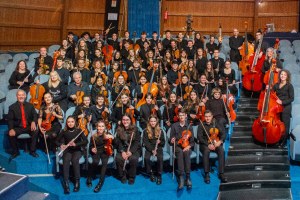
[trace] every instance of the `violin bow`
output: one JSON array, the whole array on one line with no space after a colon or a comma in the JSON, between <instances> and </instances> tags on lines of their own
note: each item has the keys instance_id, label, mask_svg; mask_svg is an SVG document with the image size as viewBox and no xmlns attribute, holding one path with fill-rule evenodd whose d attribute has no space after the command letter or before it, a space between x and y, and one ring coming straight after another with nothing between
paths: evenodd
<instances>
[{"instance_id":1,"label":"violin bow","mask_svg":"<svg viewBox=\"0 0 300 200\"><path fill-rule=\"evenodd\" d=\"M157 154L158 145L160 140L161 134L161 129L159 135L160 136L158 136L154 150L155 154ZM154 152L151 157L152 163L154 161L154 157L158 155L154 155Z\"/></svg>"},{"instance_id":2,"label":"violin bow","mask_svg":"<svg viewBox=\"0 0 300 200\"><path fill-rule=\"evenodd\" d=\"M173 147L173 167L172 178L174 181L175 173L175 157L176 159L175 154L175 142L174 140Z\"/></svg>"},{"instance_id":3,"label":"violin bow","mask_svg":"<svg viewBox=\"0 0 300 200\"><path fill-rule=\"evenodd\" d=\"M127 149L126 153L128 153L131 147L132 142L134 133L132 131L131 135L130 142ZM123 171L125 171L126 167L126 162L128 159L128 158L124 160Z\"/></svg>"},{"instance_id":4,"label":"violin bow","mask_svg":"<svg viewBox=\"0 0 300 200\"><path fill-rule=\"evenodd\" d=\"M48 146L45 133L44 132L43 136L45 144L46 151L48 160L48 163L51 164L51 162L49 154Z\"/></svg>"},{"instance_id":5,"label":"violin bow","mask_svg":"<svg viewBox=\"0 0 300 200\"><path fill-rule=\"evenodd\" d=\"M213 139L212 141L204 126L201 120L199 120L204 130L204 131L206 134L208 138L209 142L210 143L215 146L214 141L213 143Z\"/></svg>"},{"instance_id":6,"label":"violin bow","mask_svg":"<svg viewBox=\"0 0 300 200\"><path fill-rule=\"evenodd\" d=\"M24 79L22 82L22 86L21 84L18 88L19 90L23 85L25 83L25 79L27 79L31 74L34 70L36 68L33 68L30 72Z\"/></svg>"}]
</instances>

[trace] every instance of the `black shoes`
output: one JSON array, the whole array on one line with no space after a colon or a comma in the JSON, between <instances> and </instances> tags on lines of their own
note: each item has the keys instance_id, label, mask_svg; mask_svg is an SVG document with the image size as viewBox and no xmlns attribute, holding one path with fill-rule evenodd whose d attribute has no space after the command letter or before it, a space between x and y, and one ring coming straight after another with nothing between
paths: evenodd
<instances>
[{"instance_id":1,"label":"black shoes","mask_svg":"<svg viewBox=\"0 0 300 200\"><path fill-rule=\"evenodd\" d=\"M86 181L87 187L92 187L92 178L91 177L87 177L87 180Z\"/></svg>"},{"instance_id":2,"label":"black shoes","mask_svg":"<svg viewBox=\"0 0 300 200\"><path fill-rule=\"evenodd\" d=\"M192 183L190 177L191 176L187 176L185 182L185 183L187 187L187 189L192 189Z\"/></svg>"},{"instance_id":3,"label":"black shoes","mask_svg":"<svg viewBox=\"0 0 300 200\"><path fill-rule=\"evenodd\" d=\"M155 182L156 180L156 178L152 172L150 174L150 180L151 182Z\"/></svg>"},{"instance_id":4,"label":"black shoes","mask_svg":"<svg viewBox=\"0 0 300 200\"><path fill-rule=\"evenodd\" d=\"M95 193L98 193L101 189L104 183L104 180L102 179L100 179L98 184L96 186L94 190Z\"/></svg>"},{"instance_id":5,"label":"black shoes","mask_svg":"<svg viewBox=\"0 0 300 200\"><path fill-rule=\"evenodd\" d=\"M156 182L157 185L161 185L162 181L162 179L161 175L158 175Z\"/></svg>"},{"instance_id":6,"label":"black shoes","mask_svg":"<svg viewBox=\"0 0 300 200\"><path fill-rule=\"evenodd\" d=\"M184 186L184 178L181 174L179 177L178 184L178 190L182 190Z\"/></svg>"},{"instance_id":7,"label":"black shoes","mask_svg":"<svg viewBox=\"0 0 300 200\"><path fill-rule=\"evenodd\" d=\"M63 182L64 194L70 194L69 182L67 180L63 180Z\"/></svg>"},{"instance_id":8,"label":"black shoes","mask_svg":"<svg viewBox=\"0 0 300 200\"><path fill-rule=\"evenodd\" d=\"M135 181L135 178L129 178L128 183L129 185L133 185Z\"/></svg>"},{"instance_id":9,"label":"black shoes","mask_svg":"<svg viewBox=\"0 0 300 200\"><path fill-rule=\"evenodd\" d=\"M219 179L220 179L222 183L226 183L227 181L227 177L224 177L226 176L222 173L219 174Z\"/></svg>"},{"instance_id":10,"label":"black shoes","mask_svg":"<svg viewBox=\"0 0 300 200\"><path fill-rule=\"evenodd\" d=\"M10 161L19 156L21 154L19 153L21 152L17 151L13 153L12 153L9 159L9 161Z\"/></svg>"},{"instance_id":11,"label":"black shoes","mask_svg":"<svg viewBox=\"0 0 300 200\"><path fill-rule=\"evenodd\" d=\"M120 178L122 179L120 179L122 184L126 184L127 183L127 179L126 175L125 175Z\"/></svg>"},{"instance_id":12,"label":"black shoes","mask_svg":"<svg viewBox=\"0 0 300 200\"><path fill-rule=\"evenodd\" d=\"M80 181L81 180L77 179L76 178L74 187L73 192L78 192L80 189Z\"/></svg>"},{"instance_id":13,"label":"black shoes","mask_svg":"<svg viewBox=\"0 0 300 200\"><path fill-rule=\"evenodd\" d=\"M32 151L28 154L30 154L32 156L36 158L40 156L36 153L37 152Z\"/></svg>"},{"instance_id":14,"label":"black shoes","mask_svg":"<svg viewBox=\"0 0 300 200\"><path fill-rule=\"evenodd\" d=\"M205 173L204 181L206 184L210 184L210 176L208 172Z\"/></svg>"}]
</instances>

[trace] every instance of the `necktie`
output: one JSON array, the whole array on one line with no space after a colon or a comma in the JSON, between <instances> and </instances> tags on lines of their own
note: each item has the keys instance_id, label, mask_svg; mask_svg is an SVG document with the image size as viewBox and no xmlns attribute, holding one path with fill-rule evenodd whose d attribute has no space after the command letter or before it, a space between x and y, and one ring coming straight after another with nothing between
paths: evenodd
<instances>
[{"instance_id":1,"label":"necktie","mask_svg":"<svg viewBox=\"0 0 300 200\"><path fill-rule=\"evenodd\" d=\"M20 105L22 120L22 124L23 128L26 128L26 119L24 107L22 102Z\"/></svg>"}]
</instances>

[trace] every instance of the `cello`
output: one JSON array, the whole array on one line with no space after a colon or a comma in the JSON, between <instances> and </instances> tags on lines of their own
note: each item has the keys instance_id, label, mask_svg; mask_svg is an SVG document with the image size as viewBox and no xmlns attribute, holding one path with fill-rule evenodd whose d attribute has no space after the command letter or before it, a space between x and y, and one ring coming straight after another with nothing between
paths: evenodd
<instances>
[{"instance_id":1,"label":"cello","mask_svg":"<svg viewBox=\"0 0 300 200\"><path fill-rule=\"evenodd\" d=\"M107 66L109 65L111 60L112 60L114 50L113 46L109 45L107 41L107 35L109 32L111 28L110 29L111 24L108 29L105 32L105 39L104 39L106 42L103 48L102 49L102 53L104 54L105 60L104 58L105 62L106 67Z\"/></svg>"},{"instance_id":2,"label":"cello","mask_svg":"<svg viewBox=\"0 0 300 200\"><path fill-rule=\"evenodd\" d=\"M278 98L275 93L271 91L274 76L273 72L277 62L273 60L273 64L268 83L268 87L265 91L261 93L258 104L258 109L261 113L259 117L254 122L252 127L252 131L254 139L262 143L269 144L275 144L280 141L280 140L285 134L285 128L284 124L280 119L279 113L283 111L283 106L277 103L276 101Z\"/></svg>"},{"instance_id":3,"label":"cello","mask_svg":"<svg viewBox=\"0 0 300 200\"><path fill-rule=\"evenodd\" d=\"M242 59L239 63L239 67L241 70L242 75L244 75L247 71L249 56L253 54L254 52L254 45L248 42L247 30L248 26L248 22L245 22L245 39L243 44L242 45L240 50L239 50L241 57L242 55Z\"/></svg>"},{"instance_id":4,"label":"cello","mask_svg":"<svg viewBox=\"0 0 300 200\"><path fill-rule=\"evenodd\" d=\"M246 90L254 92L258 92L261 91L263 85L262 84L262 74L261 70L265 57L265 55L263 55L259 60L259 55L261 51L261 48L263 40L263 34L261 38L259 41L259 43L257 49L256 49L254 57L252 55L249 59L249 65L251 62L251 67L244 75L242 82L243 82L243 86Z\"/></svg>"}]
</instances>

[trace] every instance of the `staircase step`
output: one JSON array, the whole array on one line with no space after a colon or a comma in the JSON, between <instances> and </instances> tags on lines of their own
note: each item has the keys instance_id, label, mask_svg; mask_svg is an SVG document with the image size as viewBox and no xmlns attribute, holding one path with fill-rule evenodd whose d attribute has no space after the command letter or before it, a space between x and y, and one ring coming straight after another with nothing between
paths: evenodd
<instances>
[{"instance_id":1,"label":"staircase step","mask_svg":"<svg viewBox=\"0 0 300 200\"><path fill-rule=\"evenodd\" d=\"M29 191L26 193L20 198L17 200L45 200L50 198L46 198L49 196L49 193L44 193L32 191Z\"/></svg>"},{"instance_id":2,"label":"staircase step","mask_svg":"<svg viewBox=\"0 0 300 200\"><path fill-rule=\"evenodd\" d=\"M219 192L217 200L242 200L240 199L247 200L253 200L253 199L257 200L276 199L292 200L292 198L291 189L287 188L257 188L253 187L252 189L243 189L239 190L223 191Z\"/></svg>"},{"instance_id":3,"label":"staircase step","mask_svg":"<svg viewBox=\"0 0 300 200\"><path fill-rule=\"evenodd\" d=\"M245 155L245 156L248 155L288 155L288 150L287 148L283 149L275 148L276 147L270 148L259 148L260 146L255 145L257 144L250 143L246 143L242 144L238 143L233 143L229 148L228 155L232 156ZM239 146L238 148L236 147Z\"/></svg>"},{"instance_id":4,"label":"staircase step","mask_svg":"<svg viewBox=\"0 0 300 200\"><path fill-rule=\"evenodd\" d=\"M245 131L249 132L250 130L252 133L252 124L251 126L247 125L235 125L233 128L233 134L237 132L241 132Z\"/></svg>"},{"instance_id":5,"label":"staircase step","mask_svg":"<svg viewBox=\"0 0 300 200\"><path fill-rule=\"evenodd\" d=\"M249 104L245 105L241 106L243 107L238 107L238 109L237 109L239 113L260 113L257 111L257 107L252 105L253 104Z\"/></svg>"},{"instance_id":6,"label":"staircase step","mask_svg":"<svg viewBox=\"0 0 300 200\"><path fill-rule=\"evenodd\" d=\"M237 136L235 135L230 138L230 142L231 144L234 143L253 143L253 138L250 134L250 137L249 135L243 136Z\"/></svg>"},{"instance_id":7,"label":"staircase step","mask_svg":"<svg viewBox=\"0 0 300 200\"><path fill-rule=\"evenodd\" d=\"M10 200L14 200L19 198L27 192L29 188L29 182L28 177L23 175L15 174L4 172L0 172L0 199Z\"/></svg>"},{"instance_id":8,"label":"staircase step","mask_svg":"<svg viewBox=\"0 0 300 200\"><path fill-rule=\"evenodd\" d=\"M249 105L247 104L253 105L257 105L258 101L258 99L254 98L250 99L252 98L249 98L241 97L238 101L240 105Z\"/></svg>"},{"instance_id":9,"label":"staircase step","mask_svg":"<svg viewBox=\"0 0 300 200\"><path fill-rule=\"evenodd\" d=\"M247 131L235 131L232 133L232 137L235 136L233 137L246 136L252 136L252 130L251 129Z\"/></svg>"}]
</instances>

